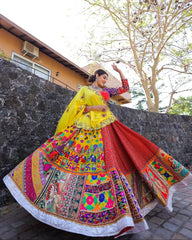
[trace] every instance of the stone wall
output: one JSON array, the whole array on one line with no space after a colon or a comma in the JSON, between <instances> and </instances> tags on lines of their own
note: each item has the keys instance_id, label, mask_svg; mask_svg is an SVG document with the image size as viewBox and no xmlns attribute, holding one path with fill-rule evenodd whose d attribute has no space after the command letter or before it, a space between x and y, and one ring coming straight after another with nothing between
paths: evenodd
<instances>
[{"instance_id":1,"label":"stone wall","mask_svg":"<svg viewBox=\"0 0 192 240\"><path fill-rule=\"evenodd\" d=\"M1 179L5 175L21 161L45 141L45 140L53 135L58 121L67 105L71 101L76 93L39 78L26 71L19 68L15 65L0 58L0 130L1 130L0 145L0 204L8 198L8 193ZM159 114L140 111L118 106L112 105L111 109L121 122L150 140L169 153L178 160L185 165L192 165L192 117L188 116L180 116L164 114Z\"/></svg>"}]
</instances>

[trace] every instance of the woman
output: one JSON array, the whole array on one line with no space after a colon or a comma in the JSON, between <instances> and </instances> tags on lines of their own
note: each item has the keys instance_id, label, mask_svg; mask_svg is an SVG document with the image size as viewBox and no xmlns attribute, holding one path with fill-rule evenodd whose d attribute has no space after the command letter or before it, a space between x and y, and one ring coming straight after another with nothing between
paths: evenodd
<instances>
[{"instance_id":1,"label":"woman","mask_svg":"<svg viewBox=\"0 0 192 240\"><path fill-rule=\"evenodd\" d=\"M112 68L119 73L122 81L122 88L106 88L105 85L108 79L108 75L102 68L89 78L93 85L82 87L68 106L60 120L55 134L7 175L3 180L18 202L35 217L41 221L57 228L90 236L119 236L125 234L139 232L148 228L144 216L159 202L171 211L172 207L171 201L173 192L178 188L182 187L192 180L192 176L187 169L158 147L140 135L119 122L107 106L110 97L120 94L129 90L128 81L114 63Z\"/></svg>"}]
</instances>

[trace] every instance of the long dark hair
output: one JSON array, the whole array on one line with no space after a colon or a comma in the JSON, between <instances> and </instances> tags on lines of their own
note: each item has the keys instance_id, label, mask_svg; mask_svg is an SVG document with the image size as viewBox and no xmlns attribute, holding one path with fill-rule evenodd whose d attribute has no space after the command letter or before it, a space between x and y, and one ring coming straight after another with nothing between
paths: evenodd
<instances>
[{"instance_id":1,"label":"long dark hair","mask_svg":"<svg viewBox=\"0 0 192 240\"><path fill-rule=\"evenodd\" d=\"M100 76L104 74L106 74L108 77L108 73L102 69L99 69L95 71L94 75L91 75L89 78L89 82L93 83L96 79L96 74L98 74Z\"/></svg>"}]
</instances>

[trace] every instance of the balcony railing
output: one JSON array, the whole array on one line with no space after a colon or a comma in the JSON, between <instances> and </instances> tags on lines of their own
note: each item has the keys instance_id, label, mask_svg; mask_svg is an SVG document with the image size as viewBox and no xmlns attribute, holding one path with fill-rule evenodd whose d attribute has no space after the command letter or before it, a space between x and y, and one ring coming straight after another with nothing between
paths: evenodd
<instances>
[{"instance_id":1,"label":"balcony railing","mask_svg":"<svg viewBox=\"0 0 192 240\"><path fill-rule=\"evenodd\" d=\"M33 74L46 81L49 81L56 84L61 86L67 89L69 89L75 91L76 91L75 89L63 82L57 78L56 78L45 73L41 71L36 69L37 68L30 67L31 71L26 70L24 67L29 67L29 66L16 60L11 59L5 56L1 56L0 54L0 58L2 58L6 60L16 64L18 68L19 67L27 71L30 73ZM40 73L46 77L46 78L45 78L39 77L37 74L33 73L32 73L32 69L34 72L38 72ZM49 79L51 80L46 80L46 79L47 77ZM22 64L23 68L21 67ZM20 66L18 66L19 64Z\"/></svg>"}]
</instances>

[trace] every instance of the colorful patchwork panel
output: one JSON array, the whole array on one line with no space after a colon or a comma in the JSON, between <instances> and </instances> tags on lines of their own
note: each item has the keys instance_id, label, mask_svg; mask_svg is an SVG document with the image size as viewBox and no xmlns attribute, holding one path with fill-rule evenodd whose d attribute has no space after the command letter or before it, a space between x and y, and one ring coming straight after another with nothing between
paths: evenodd
<instances>
[{"instance_id":1,"label":"colorful patchwork panel","mask_svg":"<svg viewBox=\"0 0 192 240\"><path fill-rule=\"evenodd\" d=\"M19 188L30 200L34 202L41 192L47 181L53 169L53 166L48 162L43 154L39 148L35 152L25 159L11 171L10 175Z\"/></svg>"},{"instance_id":2,"label":"colorful patchwork panel","mask_svg":"<svg viewBox=\"0 0 192 240\"><path fill-rule=\"evenodd\" d=\"M161 202L164 206L166 206L168 202L168 192L171 186L172 186L183 179L183 178L189 174L189 171L182 165L174 159L169 155L160 149L158 153L154 157L151 161L148 162L145 168L142 172L143 178L144 176L145 181L150 187L152 191Z\"/></svg>"},{"instance_id":3,"label":"colorful patchwork panel","mask_svg":"<svg viewBox=\"0 0 192 240\"><path fill-rule=\"evenodd\" d=\"M101 133L101 130L80 130L73 127L69 127L68 129L61 133L56 135L56 137L50 139L45 143L41 149L43 150L47 157L48 161L52 163L58 169L67 171L72 172L82 173L87 172L85 173L94 172L105 172L105 167L104 158L103 145Z\"/></svg>"}]
</instances>

